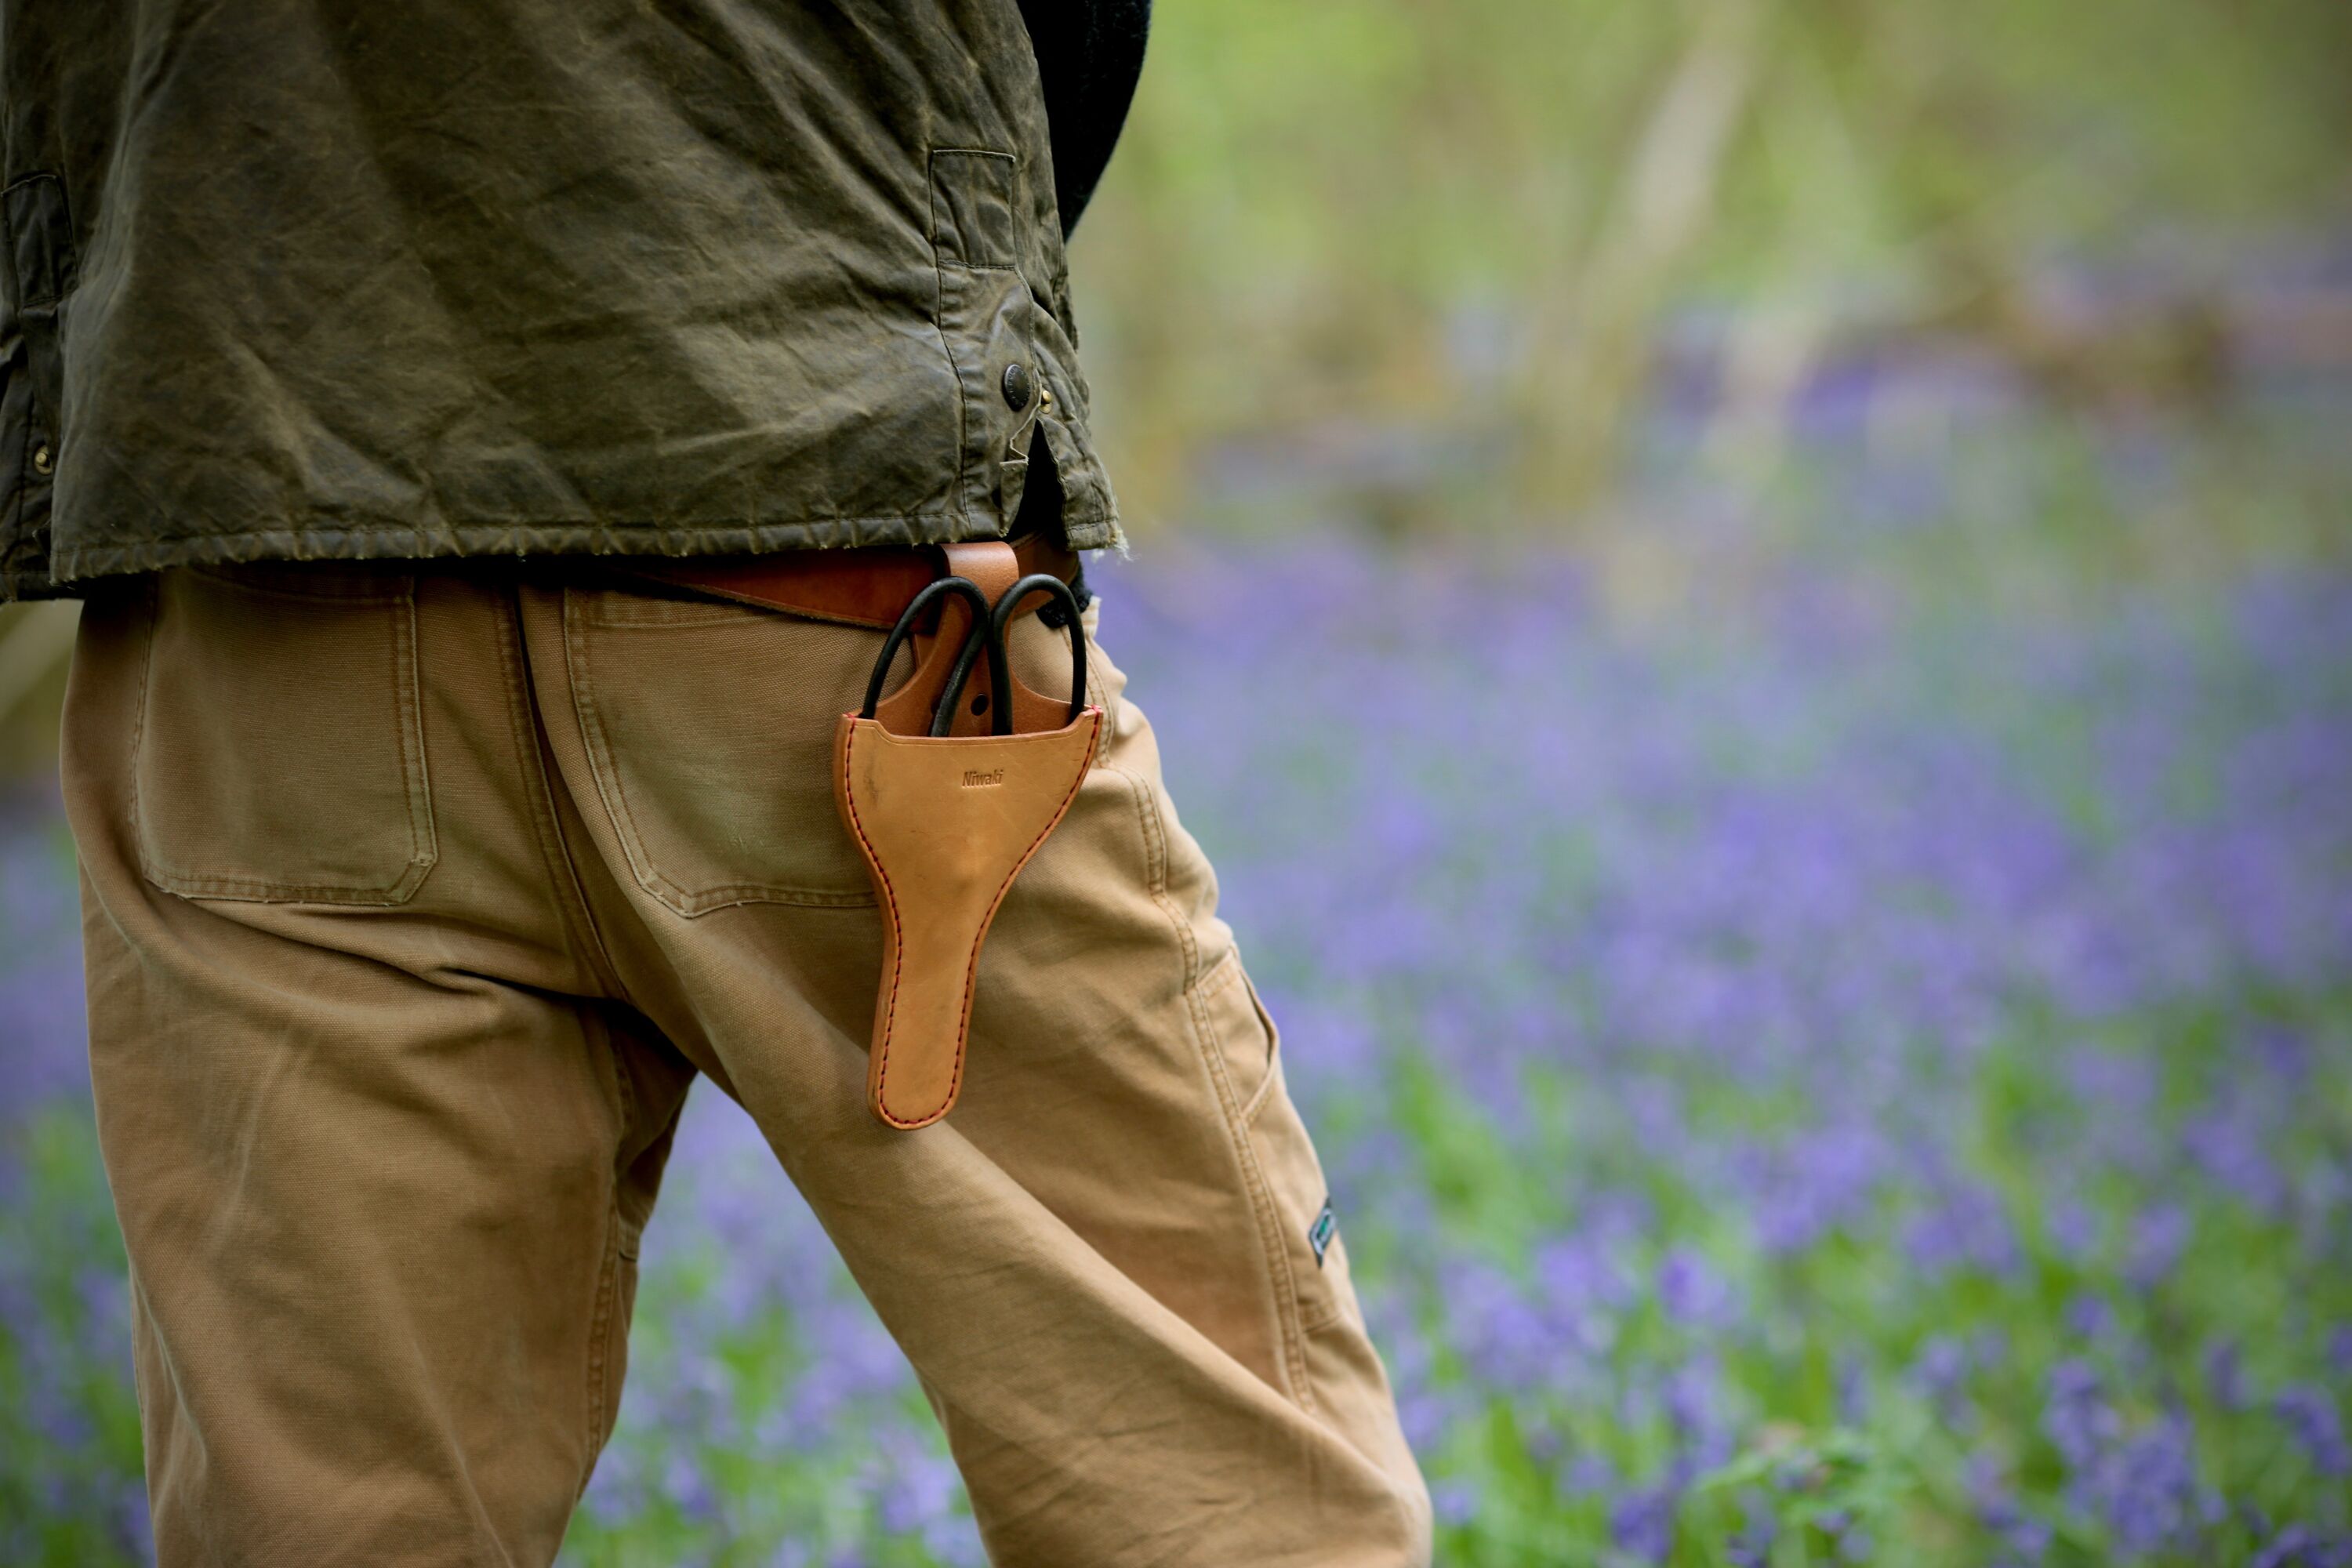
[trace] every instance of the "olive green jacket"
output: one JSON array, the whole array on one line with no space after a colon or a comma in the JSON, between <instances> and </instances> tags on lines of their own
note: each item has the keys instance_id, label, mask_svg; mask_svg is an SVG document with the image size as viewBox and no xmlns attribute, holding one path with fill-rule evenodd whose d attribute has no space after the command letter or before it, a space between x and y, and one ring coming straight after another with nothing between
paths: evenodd
<instances>
[{"instance_id":1,"label":"olive green jacket","mask_svg":"<svg viewBox=\"0 0 2352 1568\"><path fill-rule=\"evenodd\" d=\"M1117 542L1116 510L1088 435L1040 83L1016 0L0 0L0 598L56 595L94 577L188 562L531 553L685 554L986 538L1005 531L1040 439L1058 469L1067 540L1081 549Z\"/></svg>"}]
</instances>

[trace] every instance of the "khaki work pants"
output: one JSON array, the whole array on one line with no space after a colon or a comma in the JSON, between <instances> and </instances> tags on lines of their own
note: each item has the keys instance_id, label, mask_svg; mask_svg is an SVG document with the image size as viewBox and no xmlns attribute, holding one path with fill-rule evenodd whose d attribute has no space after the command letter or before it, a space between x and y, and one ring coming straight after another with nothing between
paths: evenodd
<instances>
[{"instance_id":1,"label":"khaki work pants","mask_svg":"<svg viewBox=\"0 0 2352 1568\"><path fill-rule=\"evenodd\" d=\"M1011 889L984 950L962 1100L943 1124L908 1134L877 1123L863 1092L882 932L863 866L835 813L828 767L835 719L858 702L881 633L630 585L583 563L413 570L319 564L181 569L103 587L86 608L65 721L64 781L83 863L92 1062L101 1142L131 1264L138 1380L157 1543L164 1564L547 1563L614 1420L641 1236L690 1080L701 1072L746 1107L918 1373L939 1414L994 1562L1043 1568L1415 1564L1428 1562L1428 1503L1336 1241L1319 1259L1310 1233L1326 1194L1315 1152L1285 1089L1276 1038L1215 909L1214 877L1164 793L1152 731L1099 646L1088 657L1107 738L1073 807ZM1041 691L1067 695L1069 633L1020 621L1013 668Z\"/></svg>"}]
</instances>

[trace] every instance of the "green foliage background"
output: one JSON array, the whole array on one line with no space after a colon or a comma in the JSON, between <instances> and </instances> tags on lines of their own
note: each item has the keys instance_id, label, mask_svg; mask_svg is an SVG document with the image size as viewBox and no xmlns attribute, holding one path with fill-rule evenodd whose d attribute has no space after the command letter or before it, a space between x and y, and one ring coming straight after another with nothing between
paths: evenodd
<instances>
[{"instance_id":1,"label":"green foliage background","mask_svg":"<svg viewBox=\"0 0 2352 1568\"><path fill-rule=\"evenodd\" d=\"M1335 419L1493 435L1480 464L1507 480L1467 502L1458 491L1404 503L1404 527L1567 525L1621 477L1662 331L1696 309L1720 321L1739 370L1739 417L1762 424L1807 367L1849 342L1960 335L1990 347L2063 393L2198 394L2197 316L2248 248L2342 223L2352 191L2352 9L2326 0L2083 0L1937 5L1920 0L1366 0L1290 5L1188 0L1160 5L1144 81L1124 144L1073 248L1082 331L1123 494L1142 526L1193 512L1201 452L1234 437L1276 439ZM2154 316L2072 335L2033 291L2053 261L2157 261L2169 285Z\"/></svg>"}]
</instances>

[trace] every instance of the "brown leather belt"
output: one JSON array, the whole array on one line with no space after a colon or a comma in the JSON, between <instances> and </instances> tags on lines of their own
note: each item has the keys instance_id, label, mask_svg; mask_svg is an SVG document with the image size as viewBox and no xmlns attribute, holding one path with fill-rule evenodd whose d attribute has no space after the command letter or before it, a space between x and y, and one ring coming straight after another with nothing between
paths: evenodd
<instances>
[{"instance_id":1,"label":"brown leather belt","mask_svg":"<svg viewBox=\"0 0 2352 1568\"><path fill-rule=\"evenodd\" d=\"M753 557L648 561L634 558L607 558L621 570L710 595L823 620L887 630L916 595L949 570L966 546L873 546L835 550L803 549ZM1019 574L1045 572L1074 583L1081 567L1077 553L1036 533L1011 542ZM975 542L993 547L1002 542Z\"/></svg>"}]
</instances>

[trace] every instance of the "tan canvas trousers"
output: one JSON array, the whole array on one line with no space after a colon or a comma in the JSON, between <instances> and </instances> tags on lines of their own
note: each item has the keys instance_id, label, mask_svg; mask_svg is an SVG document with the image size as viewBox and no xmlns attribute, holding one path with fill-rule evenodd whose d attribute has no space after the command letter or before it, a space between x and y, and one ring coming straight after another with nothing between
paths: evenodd
<instances>
[{"instance_id":1,"label":"tan canvas trousers","mask_svg":"<svg viewBox=\"0 0 2352 1568\"><path fill-rule=\"evenodd\" d=\"M994 1562L1026 1566L1425 1563L1428 1503L1350 1287L1344 1243L1318 1258L1309 1233L1326 1194L1315 1152L1285 1089L1276 1039L1215 908L1213 875L1164 793L1151 731L1098 645L1088 665L1107 737L1075 805L1010 892L983 953L963 1098L946 1122L909 1134L881 1126L863 1100L881 931L865 872L835 815L827 764L836 716L857 703L882 633L645 589L558 563L415 571L322 564L180 570L106 587L87 606L66 718L64 780L83 861L92 1061L101 1141L132 1268L138 1379L158 1551L164 1564L547 1563L614 1418L639 1247L689 1080L703 1072L747 1108L915 1368L940 1415ZM1041 692L1068 694L1069 634L1019 621L1013 668Z\"/></svg>"}]
</instances>

